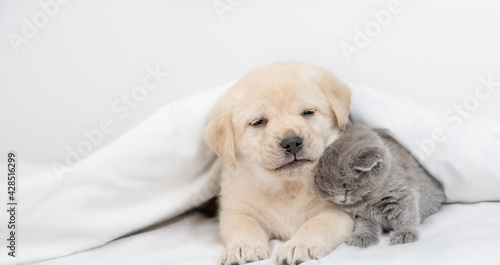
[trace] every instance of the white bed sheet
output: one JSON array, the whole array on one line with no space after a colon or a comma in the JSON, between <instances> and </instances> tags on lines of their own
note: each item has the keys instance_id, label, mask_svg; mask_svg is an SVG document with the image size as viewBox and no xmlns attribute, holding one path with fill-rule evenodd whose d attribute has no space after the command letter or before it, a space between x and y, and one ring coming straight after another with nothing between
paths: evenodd
<instances>
[{"instance_id":1,"label":"white bed sheet","mask_svg":"<svg viewBox=\"0 0 500 265\"><path fill-rule=\"evenodd\" d=\"M208 170L216 155L203 143L202 134L206 115L227 85L216 89L203 92L167 105L116 141L102 148L76 165L73 171L60 179L55 176L53 170L32 170L33 174L24 171L27 165L21 161L20 171L22 176L19 198L22 202L19 214L19 251L15 260L0 255L0 264L25 263L60 257L103 245L114 239L178 215L200 204L216 194L209 176ZM500 192L497 157L500 149L500 128L498 124L489 127L470 122L469 128L464 125L464 133L441 144L441 150L453 150L443 153L437 152L423 163L431 169L437 169L431 165L444 166L446 170L430 170L444 185L450 202L498 201ZM192 227L176 223L174 231L169 227L152 234L153 239L148 238L149 233L120 240L84 254L75 255L76 261L65 261L61 264L127 264L135 261L144 264L182 264L185 259L187 264L216 264L221 248L215 233L194 233L205 227L205 222L192 217L185 219ZM422 255L447 248L463 256L471 253L470 261L480 259L493 259L487 248L494 244L486 244L486 255L479 255L481 249L473 247L482 242L484 235L495 234L494 241L500 238L498 230L487 232L500 226L500 207L496 204L488 210L478 211L478 205L468 205L470 210L451 211L448 218L446 210L441 218L444 225L437 226L439 237L430 237L429 244L418 243L409 247L392 247L386 253L382 245L363 251L341 248L328 258L348 262L359 256L363 261L367 256L372 265L380 255L380 262L386 263L387 255L398 262L412 255L416 263ZM389 128L400 141L411 147L413 140L422 138L433 124L423 117L428 116L429 112L393 95L379 93L374 89L351 85L353 92L352 112L354 117L376 127ZM452 231L445 233L439 231L458 220L469 220L455 230L462 233L477 223L485 230L474 240L466 242ZM444 264L462 260L446 254L444 258L438 255L433 260L446 259ZM387 113L398 108L398 115L386 123L379 117L392 117ZM487 218L495 218L497 226L484 224L480 214ZM473 155L460 149L453 152L455 146L478 150ZM478 138L472 133L483 128L483 134L491 136ZM392 252L396 248L401 250L401 258ZM198 234L202 237L210 237L199 244ZM0 179L0 186L5 185L5 179ZM470 238L477 231L471 228ZM4 234L5 226L0 232L0 238ZM463 170L464 166L470 167L469 171ZM145 243L134 243L136 239ZM274 241L273 248L279 243ZM210 229L217 230L215 225Z\"/></svg>"},{"instance_id":2,"label":"white bed sheet","mask_svg":"<svg viewBox=\"0 0 500 265\"><path fill-rule=\"evenodd\" d=\"M458 204L446 205L437 213L426 219L424 223L420 225L420 240L411 244L392 246L388 246L388 236L383 234L381 244L364 249L348 246L343 244L322 260L308 262L303 264L369 264L373 265L382 264L448 264L452 265L463 264L500 264L500 202L484 202L475 204ZM187 264L214 265L219 264L219 254L223 247L218 238L218 228L216 218L207 218L200 214L192 214L168 225L146 232L116 240L100 247L65 257L36 263L42 265L50 265L117 264L125 265L148 264ZM273 239L270 243L270 247L274 251L281 242ZM277 263L271 260L265 260L253 264L260 265Z\"/></svg>"}]
</instances>

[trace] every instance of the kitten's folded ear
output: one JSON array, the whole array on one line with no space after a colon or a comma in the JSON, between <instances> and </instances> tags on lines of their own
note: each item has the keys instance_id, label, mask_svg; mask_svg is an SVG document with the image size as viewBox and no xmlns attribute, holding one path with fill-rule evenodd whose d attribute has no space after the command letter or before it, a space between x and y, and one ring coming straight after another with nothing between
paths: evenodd
<instances>
[{"instance_id":1,"label":"kitten's folded ear","mask_svg":"<svg viewBox=\"0 0 500 265\"><path fill-rule=\"evenodd\" d=\"M384 152L381 148L375 147L370 147L360 152L362 153L358 156L353 165L353 169L365 172L371 171L373 175L378 175L381 171L383 166L384 156Z\"/></svg>"}]
</instances>

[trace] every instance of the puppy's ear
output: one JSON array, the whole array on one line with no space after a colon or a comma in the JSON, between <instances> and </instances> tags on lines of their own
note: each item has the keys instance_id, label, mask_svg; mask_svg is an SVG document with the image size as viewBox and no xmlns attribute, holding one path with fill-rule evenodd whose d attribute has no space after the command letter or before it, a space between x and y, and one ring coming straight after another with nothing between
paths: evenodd
<instances>
[{"instance_id":1,"label":"puppy's ear","mask_svg":"<svg viewBox=\"0 0 500 265\"><path fill-rule=\"evenodd\" d=\"M326 69L318 67L318 74L315 79L316 84L320 87L336 117L337 122L339 127L344 130L348 120L350 110L351 96L351 92L348 86L344 83L336 78L333 73L332 73Z\"/></svg>"},{"instance_id":2,"label":"puppy's ear","mask_svg":"<svg viewBox=\"0 0 500 265\"><path fill-rule=\"evenodd\" d=\"M371 171L373 175L378 175L382 171L384 159L384 152L380 148L374 147L370 147L362 152L355 160L353 167L353 169L365 172Z\"/></svg>"},{"instance_id":3,"label":"puppy's ear","mask_svg":"<svg viewBox=\"0 0 500 265\"><path fill-rule=\"evenodd\" d=\"M236 160L234 146L234 131L232 123L231 115L229 109L224 106L223 107L220 101L215 108L210 116L210 120L205 128L204 134L204 138L206 142L214 151L217 155L227 163L231 165L236 165Z\"/></svg>"}]
</instances>

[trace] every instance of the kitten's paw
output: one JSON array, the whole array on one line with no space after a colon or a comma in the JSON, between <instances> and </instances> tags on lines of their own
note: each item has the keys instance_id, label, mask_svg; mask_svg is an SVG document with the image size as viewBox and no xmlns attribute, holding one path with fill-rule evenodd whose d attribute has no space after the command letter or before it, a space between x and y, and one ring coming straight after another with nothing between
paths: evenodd
<instances>
[{"instance_id":1,"label":"kitten's paw","mask_svg":"<svg viewBox=\"0 0 500 265\"><path fill-rule=\"evenodd\" d=\"M323 249L317 244L304 242L300 242L292 239L286 242L277 249L276 254L276 260L278 264L293 265L299 264L306 261L316 259L322 258L326 255L328 251Z\"/></svg>"},{"instance_id":2,"label":"kitten's paw","mask_svg":"<svg viewBox=\"0 0 500 265\"><path fill-rule=\"evenodd\" d=\"M352 234L350 238L347 240L346 244L350 246L363 247L367 247L378 244L379 243L379 239L378 235L365 233L360 233L362 234Z\"/></svg>"},{"instance_id":3,"label":"kitten's paw","mask_svg":"<svg viewBox=\"0 0 500 265\"><path fill-rule=\"evenodd\" d=\"M248 243L231 243L224 249L221 255L221 265L232 265L243 264L261 260L265 259L269 257L269 253L266 246L256 245Z\"/></svg>"},{"instance_id":4,"label":"kitten's paw","mask_svg":"<svg viewBox=\"0 0 500 265\"><path fill-rule=\"evenodd\" d=\"M392 231L390 234L390 244L392 245L408 243L414 242L418 240L418 233L419 232L410 230L411 231Z\"/></svg>"}]
</instances>

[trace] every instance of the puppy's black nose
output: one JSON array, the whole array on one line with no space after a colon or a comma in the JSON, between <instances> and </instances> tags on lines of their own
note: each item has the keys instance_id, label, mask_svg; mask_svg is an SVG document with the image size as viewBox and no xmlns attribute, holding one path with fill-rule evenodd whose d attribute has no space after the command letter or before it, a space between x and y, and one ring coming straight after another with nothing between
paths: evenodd
<instances>
[{"instance_id":1,"label":"puppy's black nose","mask_svg":"<svg viewBox=\"0 0 500 265\"><path fill-rule=\"evenodd\" d=\"M280 144L281 145L283 149L285 149L287 153L291 154L295 154L301 149L302 139L298 136L292 136L294 137L289 137L282 140Z\"/></svg>"}]
</instances>

